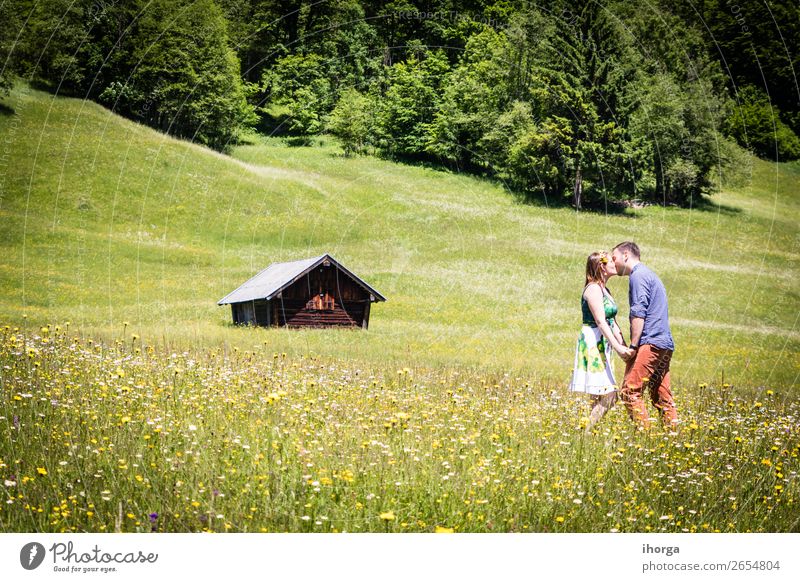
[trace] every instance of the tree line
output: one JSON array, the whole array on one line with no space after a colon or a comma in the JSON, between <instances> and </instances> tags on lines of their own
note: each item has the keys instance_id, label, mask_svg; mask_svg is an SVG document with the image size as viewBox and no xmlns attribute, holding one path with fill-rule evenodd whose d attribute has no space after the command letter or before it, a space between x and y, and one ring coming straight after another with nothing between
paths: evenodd
<instances>
[{"instance_id":1,"label":"tree line","mask_svg":"<svg viewBox=\"0 0 800 582\"><path fill-rule=\"evenodd\" d=\"M8 91L16 75L53 92L95 100L121 114L172 134L225 151L246 127L303 141L324 132L338 136L347 155L368 153L398 159L424 161L497 178L519 192L581 207L630 198L687 205L712 190L740 155L737 143L767 158L785 160L800 158L800 97L796 82L800 31L794 2L658 0L644 5L628 1L415 0L11 0L0 5L0 92Z\"/></svg>"}]
</instances>

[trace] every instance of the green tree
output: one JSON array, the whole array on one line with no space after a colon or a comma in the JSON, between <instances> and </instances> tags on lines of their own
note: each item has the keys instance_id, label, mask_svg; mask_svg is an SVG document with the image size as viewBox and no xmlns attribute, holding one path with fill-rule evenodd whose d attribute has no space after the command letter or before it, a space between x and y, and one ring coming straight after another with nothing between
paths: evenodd
<instances>
[{"instance_id":1,"label":"green tree","mask_svg":"<svg viewBox=\"0 0 800 582\"><path fill-rule=\"evenodd\" d=\"M107 100L116 93L125 97L123 104L129 114L140 116L147 124L176 135L193 139L216 149L225 149L243 125L253 121L252 112L246 101L245 90L240 77L238 60L228 45L226 23L221 11L212 0L153 0L142 17L135 38L132 60L135 64L130 82L124 81L105 96Z\"/></svg>"},{"instance_id":2,"label":"green tree","mask_svg":"<svg viewBox=\"0 0 800 582\"><path fill-rule=\"evenodd\" d=\"M323 2L312 0L220 0L231 25L234 46L243 64L243 75L246 81L257 83L260 89L252 94L252 100L263 120L262 127L271 131L287 131L299 135L313 134L322 130L327 116L337 102L339 91L346 87L366 85L379 74L380 60L375 26L366 21L363 8L357 0L331 0Z\"/></svg>"},{"instance_id":3,"label":"green tree","mask_svg":"<svg viewBox=\"0 0 800 582\"><path fill-rule=\"evenodd\" d=\"M417 56L411 56L406 62L396 63L387 69L385 93L377 98L376 115L377 145L386 152L392 155L417 158L424 157L429 140L430 126L437 110L442 83L449 65L445 55L440 51L430 51L417 44Z\"/></svg>"},{"instance_id":4,"label":"green tree","mask_svg":"<svg viewBox=\"0 0 800 582\"><path fill-rule=\"evenodd\" d=\"M484 170L498 169L504 158L507 140L484 139L487 134L498 127L498 119L509 100L508 36L488 28L470 38L457 66L444 79L438 106L428 130L426 151L440 159L457 167Z\"/></svg>"},{"instance_id":5,"label":"green tree","mask_svg":"<svg viewBox=\"0 0 800 582\"><path fill-rule=\"evenodd\" d=\"M85 95L94 72L101 66L102 58L98 47L93 41L92 29L97 22L97 16L92 10L91 0L42 0L32 5L27 15L24 32L23 51L19 56L20 64L34 82L54 92L69 95ZM22 6L11 3L10 9L18 11Z\"/></svg>"},{"instance_id":6,"label":"green tree","mask_svg":"<svg viewBox=\"0 0 800 582\"><path fill-rule=\"evenodd\" d=\"M557 135L570 141L562 144L559 151L564 160L560 170L570 185L563 193L577 209L588 203L596 203L608 197L621 197L622 193L617 186L621 172L625 120L616 108L628 86L623 74L630 68L626 41L617 22L610 18L602 7L595 3L564 2L559 13L560 22L529 47L533 54L522 59L527 63L529 85L546 91L538 93L545 99L539 107L543 114L556 122L547 135ZM532 25L541 20L540 14L523 14L519 30L531 36ZM548 137L544 144L552 143Z\"/></svg>"},{"instance_id":7,"label":"green tree","mask_svg":"<svg viewBox=\"0 0 800 582\"><path fill-rule=\"evenodd\" d=\"M566 118L552 117L539 121L534 121L530 104L524 101L514 101L506 112L499 116L494 127L481 140L489 155L498 176L514 188L526 192L541 192L546 198L555 197L557 201L569 187L569 177L565 170L565 163L571 154L571 148L574 141L571 125Z\"/></svg>"},{"instance_id":8,"label":"green tree","mask_svg":"<svg viewBox=\"0 0 800 582\"><path fill-rule=\"evenodd\" d=\"M321 55L311 53L307 55L289 54L279 59L271 69L266 70L262 78L261 89L265 96L266 104L259 110L264 114L273 118L277 131L287 131L296 135L316 134L323 129L325 117L332 107L333 95L325 67L325 61Z\"/></svg>"},{"instance_id":9,"label":"green tree","mask_svg":"<svg viewBox=\"0 0 800 582\"><path fill-rule=\"evenodd\" d=\"M800 158L800 139L780 118L779 111L772 104L769 97L762 91L750 84L741 88L738 93L738 102L734 109L728 125L729 132L739 143L751 149L760 156L781 161L792 160Z\"/></svg>"},{"instance_id":10,"label":"green tree","mask_svg":"<svg viewBox=\"0 0 800 582\"><path fill-rule=\"evenodd\" d=\"M628 85L634 89L627 93L624 108L631 111L625 148L629 158L633 191L636 195L664 203L688 204L712 187L712 173L728 162L727 148L722 131L723 121L728 115L730 102L726 94L725 78L718 63L708 54L701 31L664 8L641 11L624 2L613 7L625 24L626 35L637 44L635 80Z\"/></svg>"},{"instance_id":11,"label":"green tree","mask_svg":"<svg viewBox=\"0 0 800 582\"><path fill-rule=\"evenodd\" d=\"M370 136L372 113L370 109L370 100L355 89L349 88L341 92L338 103L330 114L327 128L330 133L338 137L342 142L345 156L350 156L354 154L363 153Z\"/></svg>"},{"instance_id":12,"label":"green tree","mask_svg":"<svg viewBox=\"0 0 800 582\"><path fill-rule=\"evenodd\" d=\"M732 95L742 86L751 85L769 93L773 107L780 111L780 117L796 134L800 132L800 89L797 84L797 75L800 70L800 23L797 0L705 0L701 3L694 0L671 0L663 2L664 8L674 12L686 23L693 27L698 22L702 22L705 29L699 40L706 45L706 52L714 58L725 72L724 81ZM763 155L774 156L774 152Z\"/></svg>"},{"instance_id":13,"label":"green tree","mask_svg":"<svg viewBox=\"0 0 800 582\"><path fill-rule=\"evenodd\" d=\"M0 28L0 99L8 94L13 85L15 76L20 72L20 54L24 52L24 48L21 43L26 39L22 34L23 28L23 16L31 10L27 2L12 3L8 2L0 2Z\"/></svg>"}]
</instances>

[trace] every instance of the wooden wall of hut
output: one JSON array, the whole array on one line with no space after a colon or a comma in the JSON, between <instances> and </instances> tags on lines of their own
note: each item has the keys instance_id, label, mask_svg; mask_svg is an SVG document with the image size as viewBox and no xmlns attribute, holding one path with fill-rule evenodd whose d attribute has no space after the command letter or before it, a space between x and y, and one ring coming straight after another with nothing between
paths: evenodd
<instances>
[{"instance_id":1,"label":"wooden wall of hut","mask_svg":"<svg viewBox=\"0 0 800 582\"><path fill-rule=\"evenodd\" d=\"M282 291L281 296L272 300L272 320L278 325L286 325L291 327L358 326L365 327L365 317L368 313L369 294L359 285L352 281L349 277L338 272L334 266L319 267ZM334 301L334 309L313 309L312 298L321 294L331 296Z\"/></svg>"},{"instance_id":2,"label":"wooden wall of hut","mask_svg":"<svg viewBox=\"0 0 800 582\"><path fill-rule=\"evenodd\" d=\"M238 324L266 326L273 325L295 327L321 327L338 326L367 328L370 308L369 293L347 276L337 272L335 266L317 268L282 291L280 295L270 301L261 300L232 304L233 321ZM332 309L315 309L314 297L321 293L334 301Z\"/></svg>"},{"instance_id":3,"label":"wooden wall of hut","mask_svg":"<svg viewBox=\"0 0 800 582\"><path fill-rule=\"evenodd\" d=\"M231 304L233 320L235 324L268 326L272 324L270 302L263 300L258 300Z\"/></svg>"}]
</instances>

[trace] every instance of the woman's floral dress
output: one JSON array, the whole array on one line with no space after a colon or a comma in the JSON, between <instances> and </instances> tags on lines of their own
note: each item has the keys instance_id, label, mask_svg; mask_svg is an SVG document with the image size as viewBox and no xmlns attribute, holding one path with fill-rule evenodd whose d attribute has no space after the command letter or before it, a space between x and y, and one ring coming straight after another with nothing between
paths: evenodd
<instances>
[{"instance_id":1,"label":"woman's floral dress","mask_svg":"<svg viewBox=\"0 0 800 582\"><path fill-rule=\"evenodd\" d=\"M615 382L612 363L612 347L595 322L586 300L582 297L582 305L583 322L577 342L572 379L570 385L570 391L581 392L597 395L607 394L614 391L618 388ZM615 317L617 313L617 305L607 290L603 288L603 302L606 320L613 331L616 327Z\"/></svg>"}]
</instances>

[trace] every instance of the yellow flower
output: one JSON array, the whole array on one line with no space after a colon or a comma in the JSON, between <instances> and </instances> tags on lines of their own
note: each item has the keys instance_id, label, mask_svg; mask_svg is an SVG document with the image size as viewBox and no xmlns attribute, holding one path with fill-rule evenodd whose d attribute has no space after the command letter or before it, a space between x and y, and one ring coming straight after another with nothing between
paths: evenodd
<instances>
[{"instance_id":1,"label":"yellow flower","mask_svg":"<svg viewBox=\"0 0 800 582\"><path fill-rule=\"evenodd\" d=\"M563 523L564 521L564 517L562 516L557 516L555 519L557 523Z\"/></svg>"},{"instance_id":2,"label":"yellow flower","mask_svg":"<svg viewBox=\"0 0 800 582\"><path fill-rule=\"evenodd\" d=\"M380 513L379 518L385 521L391 521L395 520L395 515L392 510L387 512L384 512Z\"/></svg>"},{"instance_id":3,"label":"yellow flower","mask_svg":"<svg viewBox=\"0 0 800 582\"><path fill-rule=\"evenodd\" d=\"M47 472L45 468L39 467L37 469L38 474L42 476L46 476L47 474Z\"/></svg>"},{"instance_id":4,"label":"yellow flower","mask_svg":"<svg viewBox=\"0 0 800 582\"><path fill-rule=\"evenodd\" d=\"M435 529L434 533L454 533L454 528L449 528L441 526L436 526Z\"/></svg>"}]
</instances>

